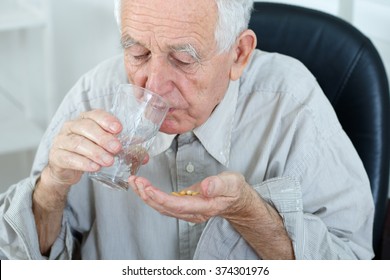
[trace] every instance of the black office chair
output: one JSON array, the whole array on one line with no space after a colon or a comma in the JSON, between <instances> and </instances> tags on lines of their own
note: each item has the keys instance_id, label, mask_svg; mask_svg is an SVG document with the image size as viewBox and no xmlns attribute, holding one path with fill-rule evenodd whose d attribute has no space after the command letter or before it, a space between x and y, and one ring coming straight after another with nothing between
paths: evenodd
<instances>
[{"instance_id":1,"label":"black office chair","mask_svg":"<svg viewBox=\"0 0 390 280\"><path fill-rule=\"evenodd\" d=\"M389 176L389 147L390 143L389 130L389 85L382 61L370 40L350 24L334 16L318 11L291 5L271 3L255 3L254 10L250 23L250 28L258 35L258 48L265 51L282 53L297 58L313 73L333 106L344 129L352 141L362 160L369 177L376 210L374 224L374 238L373 242L376 258L380 258L381 252L382 235L387 205Z\"/></svg>"}]
</instances>

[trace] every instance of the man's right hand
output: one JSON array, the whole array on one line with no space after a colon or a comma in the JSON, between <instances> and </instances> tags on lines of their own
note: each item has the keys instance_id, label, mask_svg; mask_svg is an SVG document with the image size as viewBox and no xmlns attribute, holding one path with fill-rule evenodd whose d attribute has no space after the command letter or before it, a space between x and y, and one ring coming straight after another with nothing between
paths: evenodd
<instances>
[{"instance_id":1,"label":"man's right hand","mask_svg":"<svg viewBox=\"0 0 390 280\"><path fill-rule=\"evenodd\" d=\"M79 118L66 122L54 140L50 151L48 164L41 174L34 191L33 196L33 211L35 219L39 241L40 250L43 255L49 255L51 246L55 241L60 231L63 212L70 187L79 181L84 172L92 172L97 171L103 166L109 166L113 164L114 160L114 155L120 151L121 145L116 136L122 130L122 126L118 119L106 112L101 110L93 110L81 114Z\"/></svg>"},{"instance_id":2,"label":"man's right hand","mask_svg":"<svg viewBox=\"0 0 390 280\"><path fill-rule=\"evenodd\" d=\"M93 110L79 114L79 118L66 122L63 126L59 133L54 139L49 155L48 166L43 170L37 186L44 187L48 192L50 188L57 195L66 195L70 187L79 181L84 172L93 172L97 171L103 166L109 166L113 164L114 160L114 155L120 151L121 145L116 136L122 129L122 126L118 119L112 115L102 110Z\"/></svg>"}]
</instances>

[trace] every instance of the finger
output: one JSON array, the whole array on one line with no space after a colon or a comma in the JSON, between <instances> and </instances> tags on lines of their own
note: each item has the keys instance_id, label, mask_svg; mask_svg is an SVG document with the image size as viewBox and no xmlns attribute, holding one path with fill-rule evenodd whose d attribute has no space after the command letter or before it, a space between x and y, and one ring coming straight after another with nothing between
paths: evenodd
<instances>
[{"instance_id":1,"label":"finger","mask_svg":"<svg viewBox=\"0 0 390 280\"><path fill-rule=\"evenodd\" d=\"M98 123L91 119L77 119L77 120L66 123L63 130L60 134L65 136L78 135L83 137L100 146L109 152L113 153L117 153L121 149L121 145L119 141L115 135L104 130Z\"/></svg>"},{"instance_id":2,"label":"finger","mask_svg":"<svg viewBox=\"0 0 390 280\"><path fill-rule=\"evenodd\" d=\"M162 203L163 199L163 198L158 199L160 202L155 201L151 200L151 196L154 197L154 192L151 190L154 190L158 192L159 190L152 185L147 179L142 177L130 176L128 180L129 185L130 185L135 192L148 204L157 210L161 208L156 205ZM162 196L166 195L165 193L161 192L160 197L162 194ZM144 190L147 189L147 192Z\"/></svg>"},{"instance_id":3,"label":"finger","mask_svg":"<svg viewBox=\"0 0 390 280\"><path fill-rule=\"evenodd\" d=\"M208 197L216 197L221 196L230 198L239 196L239 193L244 186L245 186L246 182L244 178L241 174L235 173L225 172L216 176L212 176L205 179L201 182L201 186L202 194Z\"/></svg>"},{"instance_id":4,"label":"finger","mask_svg":"<svg viewBox=\"0 0 390 280\"><path fill-rule=\"evenodd\" d=\"M207 216L217 213L219 208L214 206L216 203L211 201L207 198L200 196L185 196L179 197L168 194L155 187L146 179L138 176L137 178L133 179L131 183L139 196L151 207L163 214L181 218L185 216L197 214Z\"/></svg>"},{"instance_id":5,"label":"finger","mask_svg":"<svg viewBox=\"0 0 390 280\"><path fill-rule=\"evenodd\" d=\"M82 136L75 134L67 136L59 136L56 140L56 148L60 150L64 150L69 152L74 153L87 158L102 166L109 166L113 164L114 160L113 155L101 147L92 142L88 139Z\"/></svg>"},{"instance_id":6,"label":"finger","mask_svg":"<svg viewBox=\"0 0 390 280\"><path fill-rule=\"evenodd\" d=\"M172 196L158 190L148 188L145 188L145 193L148 197L145 201L147 204L162 214L180 219L191 222L197 223L204 222L212 216L216 215L217 211L210 211L210 203L205 202L204 198L200 197L178 197Z\"/></svg>"},{"instance_id":7,"label":"finger","mask_svg":"<svg viewBox=\"0 0 390 280\"><path fill-rule=\"evenodd\" d=\"M138 194L141 198L142 199L146 202L148 200L148 196L145 192L145 183L147 183L147 181L145 180L142 181L142 180L137 179L135 184L137 191Z\"/></svg>"},{"instance_id":8,"label":"finger","mask_svg":"<svg viewBox=\"0 0 390 280\"><path fill-rule=\"evenodd\" d=\"M117 134L121 132L122 128L122 126L120 122L116 117L109 113L103 110L99 109L89 111L80 113L80 119L88 119L92 120L105 130L114 134Z\"/></svg>"},{"instance_id":9,"label":"finger","mask_svg":"<svg viewBox=\"0 0 390 280\"><path fill-rule=\"evenodd\" d=\"M100 169L100 165L93 161L87 158L71 152L64 150L57 149L52 151L50 155L50 163L58 168L74 170L86 172L95 172Z\"/></svg>"},{"instance_id":10,"label":"finger","mask_svg":"<svg viewBox=\"0 0 390 280\"><path fill-rule=\"evenodd\" d=\"M135 193L139 196L139 195L136 184L135 183L136 176L130 176L128 179L128 183L129 185Z\"/></svg>"},{"instance_id":11,"label":"finger","mask_svg":"<svg viewBox=\"0 0 390 280\"><path fill-rule=\"evenodd\" d=\"M144 200L147 200L148 198L146 194L145 193L145 186L151 186L151 184L147 179L140 177L134 176L130 176L128 180L129 185L131 186L134 192Z\"/></svg>"}]
</instances>

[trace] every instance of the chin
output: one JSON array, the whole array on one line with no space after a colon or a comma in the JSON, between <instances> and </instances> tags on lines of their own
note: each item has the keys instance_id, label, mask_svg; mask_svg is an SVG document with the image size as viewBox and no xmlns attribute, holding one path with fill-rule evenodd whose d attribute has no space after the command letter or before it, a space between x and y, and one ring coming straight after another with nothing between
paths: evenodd
<instances>
[{"instance_id":1,"label":"chin","mask_svg":"<svg viewBox=\"0 0 390 280\"><path fill-rule=\"evenodd\" d=\"M171 124L171 122L165 120L162 124L159 131L164 133L167 134L180 134L176 131L178 131L176 127L175 126Z\"/></svg>"},{"instance_id":2,"label":"chin","mask_svg":"<svg viewBox=\"0 0 390 280\"><path fill-rule=\"evenodd\" d=\"M168 134L181 134L192 130L193 129L192 127L190 128L180 127L179 123L178 123L175 121L169 120L165 120L162 124L159 131Z\"/></svg>"},{"instance_id":3,"label":"chin","mask_svg":"<svg viewBox=\"0 0 390 280\"><path fill-rule=\"evenodd\" d=\"M185 112L184 114L182 110L176 110L176 109L172 111L174 112L168 112L167 116L166 117L161 126L159 131L168 134L182 134L192 130L195 128L195 120L188 118L187 114Z\"/></svg>"}]
</instances>

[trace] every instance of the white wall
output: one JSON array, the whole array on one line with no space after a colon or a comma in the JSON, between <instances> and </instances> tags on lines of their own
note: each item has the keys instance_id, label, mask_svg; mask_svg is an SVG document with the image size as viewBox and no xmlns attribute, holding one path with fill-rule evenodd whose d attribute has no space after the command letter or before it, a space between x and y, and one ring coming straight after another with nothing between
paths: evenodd
<instances>
[{"instance_id":1,"label":"white wall","mask_svg":"<svg viewBox=\"0 0 390 280\"><path fill-rule=\"evenodd\" d=\"M103 60L120 53L119 34L113 15L114 5L112 0L68 0L64 1L52 0L0 0L0 87L5 86L19 104L22 110L27 110L35 117L39 116L37 122L40 127L44 129L64 96L81 75ZM0 153L0 192L29 175L36 148L9 153ZM2 19L12 19L11 12L4 11L16 3L34 5L38 8L38 12L43 14L46 27L33 29L24 29L1 32ZM23 95L26 90L19 89L29 83L27 97L32 100L27 100ZM25 57L33 58L33 62L26 63ZM29 81L38 86L36 89L30 87ZM23 71L28 66L32 71ZM23 126L14 129L26 130Z\"/></svg>"},{"instance_id":2,"label":"white wall","mask_svg":"<svg viewBox=\"0 0 390 280\"><path fill-rule=\"evenodd\" d=\"M120 53L119 32L113 14L114 9L113 0L68 0L66 1L51 1L50 10L51 14L50 19L52 55L51 67L52 75L52 80L51 91L53 95L53 102L52 106L56 107L70 88L80 77L84 73L92 68L98 63L116 54Z\"/></svg>"},{"instance_id":3,"label":"white wall","mask_svg":"<svg viewBox=\"0 0 390 280\"><path fill-rule=\"evenodd\" d=\"M33 68L45 70L37 78L44 76L43 81L36 86L38 90L33 91L40 95L33 98L28 109L32 114L40 115L39 119L46 118L40 122L41 127L47 123L66 93L81 75L103 60L120 52L119 39L119 34L113 15L113 0L69 0L65 1L53 0L26 0L23 2L38 3L39 8L43 9L48 23L43 32L44 40L44 51L43 56L37 47L31 56L35 57ZM281 2L300 5L322 10L344 18L348 20L368 35L377 47L385 63L388 73L390 73L390 34L387 30L390 26L390 0L274 0L269 2ZM0 191L28 175L35 149L0 155ZM20 58L17 54L23 43L19 34L0 34L0 58L3 65L14 65ZM14 50L9 54L1 43L6 41ZM1 1L14 2L18 0L0 0ZM5 77L0 70L0 78ZM10 87L19 85L14 83ZM23 78L21 84L25 83Z\"/></svg>"}]
</instances>

